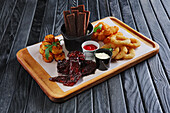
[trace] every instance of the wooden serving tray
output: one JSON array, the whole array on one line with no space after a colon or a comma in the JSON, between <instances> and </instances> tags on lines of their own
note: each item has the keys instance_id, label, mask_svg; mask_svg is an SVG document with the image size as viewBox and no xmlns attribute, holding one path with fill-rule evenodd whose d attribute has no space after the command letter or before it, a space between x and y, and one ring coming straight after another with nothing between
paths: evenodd
<instances>
[{"instance_id":1,"label":"wooden serving tray","mask_svg":"<svg viewBox=\"0 0 170 113\"><path fill-rule=\"evenodd\" d=\"M50 99L51 100L55 102L62 102L85 90L94 86L104 81L131 67L137 64L158 53L159 49L159 45L133 29L121 21L114 17L107 17L103 19L109 18L116 24L120 27L124 29L130 33L141 41L153 48L155 48L153 50L134 59L133 59L126 63L113 69L90 80L86 82L81 84L76 87L65 92L54 82L49 81L50 76L42 67L29 53L27 49L28 48L21 49L17 54L17 58L20 63L29 73L33 78L39 85L40 87L44 92ZM92 24L94 24L99 21L95 21L97 22L93 22Z\"/></svg>"}]
</instances>

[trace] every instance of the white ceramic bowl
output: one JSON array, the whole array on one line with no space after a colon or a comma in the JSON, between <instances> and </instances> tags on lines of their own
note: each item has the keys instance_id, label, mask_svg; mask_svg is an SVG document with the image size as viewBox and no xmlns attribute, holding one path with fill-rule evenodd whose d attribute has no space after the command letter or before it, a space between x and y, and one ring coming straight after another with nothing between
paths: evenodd
<instances>
[{"instance_id":1,"label":"white ceramic bowl","mask_svg":"<svg viewBox=\"0 0 170 113\"><path fill-rule=\"evenodd\" d=\"M83 51L83 52L85 55L86 60L93 60L94 58L94 52L100 48L99 43L95 41L90 41L92 40L89 41L85 41L84 44L83 42L81 46ZM85 46L90 44L92 44L96 46L98 48L94 50L88 50L84 49L84 45Z\"/></svg>"}]
</instances>

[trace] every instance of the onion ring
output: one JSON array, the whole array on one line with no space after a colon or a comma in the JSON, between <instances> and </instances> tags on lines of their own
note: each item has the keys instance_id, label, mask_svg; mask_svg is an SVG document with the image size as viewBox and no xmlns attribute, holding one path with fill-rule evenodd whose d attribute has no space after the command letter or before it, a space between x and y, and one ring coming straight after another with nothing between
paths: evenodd
<instances>
[{"instance_id":1,"label":"onion ring","mask_svg":"<svg viewBox=\"0 0 170 113\"><path fill-rule=\"evenodd\" d=\"M140 46L141 45L140 41L136 40L138 39L130 38L130 42L131 40L130 44L126 45L133 48L136 48Z\"/></svg>"},{"instance_id":2,"label":"onion ring","mask_svg":"<svg viewBox=\"0 0 170 113\"><path fill-rule=\"evenodd\" d=\"M118 46L122 46L130 44L131 40L130 39L125 37L125 36L120 35L116 35L116 38L114 35L111 40L112 40L112 43L116 44Z\"/></svg>"},{"instance_id":3,"label":"onion ring","mask_svg":"<svg viewBox=\"0 0 170 113\"><path fill-rule=\"evenodd\" d=\"M119 60L117 59L122 59L127 53L128 51L126 47L127 46L122 46L120 47L121 51L117 54L117 57L116 55L114 59Z\"/></svg>"},{"instance_id":4,"label":"onion ring","mask_svg":"<svg viewBox=\"0 0 170 113\"><path fill-rule=\"evenodd\" d=\"M112 48L113 49L112 54L112 59L114 59L119 52L120 48L119 50L119 47L117 47L111 43L109 43L104 45L100 48L106 48L104 49Z\"/></svg>"},{"instance_id":5,"label":"onion ring","mask_svg":"<svg viewBox=\"0 0 170 113\"><path fill-rule=\"evenodd\" d=\"M128 48L128 53L122 58L125 59L132 59L135 55L135 50L132 48Z\"/></svg>"}]
</instances>

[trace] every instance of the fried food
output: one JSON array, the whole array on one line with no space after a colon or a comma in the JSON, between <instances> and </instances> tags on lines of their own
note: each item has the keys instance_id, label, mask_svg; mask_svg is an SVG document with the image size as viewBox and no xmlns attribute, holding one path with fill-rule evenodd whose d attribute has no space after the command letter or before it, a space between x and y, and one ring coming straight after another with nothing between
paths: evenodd
<instances>
[{"instance_id":1,"label":"fried food","mask_svg":"<svg viewBox=\"0 0 170 113\"><path fill-rule=\"evenodd\" d=\"M53 59L53 55L50 51L49 54L49 56L47 60L46 55L47 54L43 53L43 60L48 63L52 62L54 58Z\"/></svg>"},{"instance_id":2,"label":"fried food","mask_svg":"<svg viewBox=\"0 0 170 113\"><path fill-rule=\"evenodd\" d=\"M111 43L109 43L104 45L100 48L110 49L111 47L112 51L112 59L114 59L116 57L120 50L119 47L117 47Z\"/></svg>"},{"instance_id":3,"label":"fried food","mask_svg":"<svg viewBox=\"0 0 170 113\"><path fill-rule=\"evenodd\" d=\"M132 48L128 48L128 53L124 55L123 59L132 59L135 55L135 50Z\"/></svg>"},{"instance_id":4,"label":"fried food","mask_svg":"<svg viewBox=\"0 0 170 113\"><path fill-rule=\"evenodd\" d=\"M62 50L62 52L58 54L54 54L54 57L55 61L64 60L65 58L65 54Z\"/></svg>"},{"instance_id":5,"label":"fried food","mask_svg":"<svg viewBox=\"0 0 170 113\"><path fill-rule=\"evenodd\" d=\"M115 39L113 36L112 41L115 45L121 46L130 44L130 42L131 42L129 38L127 38L124 36L120 35L116 35Z\"/></svg>"},{"instance_id":6,"label":"fried food","mask_svg":"<svg viewBox=\"0 0 170 113\"><path fill-rule=\"evenodd\" d=\"M62 46L60 44L60 40L54 37L54 35L50 34L46 36L45 37L44 42L43 40L41 46L40 44L39 52L42 56L44 61L48 63L52 62L55 57L56 62L57 61L60 60L61 58L61 60L65 59L65 55L63 51ZM60 58L57 58L58 57Z\"/></svg>"},{"instance_id":7,"label":"fried food","mask_svg":"<svg viewBox=\"0 0 170 113\"><path fill-rule=\"evenodd\" d=\"M48 47L45 46L47 45L51 45L51 43L44 41L42 41L42 49L44 50L48 48Z\"/></svg>"},{"instance_id":8,"label":"fried food","mask_svg":"<svg viewBox=\"0 0 170 113\"><path fill-rule=\"evenodd\" d=\"M60 45L56 45L58 46L53 46L52 49L52 53L54 54L58 54L62 53L62 46Z\"/></svg>"},{"instance_id":9,"label":"fried food","mask_svg":"<svg viewBox=\"0 0 170 113\"><path fill-rule=\"evenodd\" d=\"M126 45L133 48L136 48L140 46L141 45L140 41L136 40L138 39L130 38L130 44Z\"/></svg>"},{"instance_id":10,"label":"fried food","mask_svg":"<svg viewBox=\"0 0 170 113\"><path fill-rule=\"evenodd\" d=\"M42 45L41 43L39 51L41 55L42 54L46 51L42 49Z\"/></svg>"},{"instance_id":11,"label":"fried food","mask_svg":"<svg viewBox=\"0 0 170 113\"><path fill-rule=\"evenodd\" d=\"M124 57L127 53L128 51L126 47L127 46L121 46L120 49L120 51L115 58L116 60L124 58Z\"/></svg>"},{"instance_id":12,"label":"fried food","mask_svg":"<svg viewBox=\"0 0 170 113\"><path fill-rule=\"evenodd\" d=\"M114 34L116 34L118 32L119 28L116 26L112 26L108 27L108 28L104 30L104 35L107 36Z\"/></svg>"},{"instance_id":13,"label":"fried food","mask_svg":"<svg viewBox=\"0 0 170 113\"><path fill-rule=\"evenodd\" d=\"M50 34L48 35L46 35L44 39L45 42L47 42L51 43L55 41L55 39L54 35Z\"/></svg>"},{"instance_id":14,"label":"fried food","mask_svg":"<svg viewBox=\"0 0 170 113\"><path fill-rule=\"evenodd\" d=\"M139 40L132 38L128 38L124 36L122 32L119 32L119 27L115 26L110 26L104 23L104 22L100 22L94 27L98 27L101 23L102 24L102 28L101 29L97 29L97 32L94 32L92 36L92 38L93 40L102 41L104 42L104 45L100 48L105 48L111 50L112 50L112 59L117 59L115 60L122 59L130 59L134 57L135 55L135 48L139 47L141 44Z\"/></svg>"},{"instance_id":15,"label":"fried food","mask_svg":"<svg viewBox=\"0 0 170 113\"><path fill-rule=\"evenodd\" d=\"M103 22L99 22L95 27L98 27L101 23L102 25L101 31L100 29L97 30L97 32L101 32L103 30L108 29L106 28L111 27L109 25Z\"/></svg>"},{"instance_id":16,"label":"fried food","mask_svg":"<svg viewBox=\"0 0 170 113\"><path fill-rule=\"evenodd\" d=\"M98 34L98 39L99 41L103 41L106 37L106 36L102 34L104 34L104 30L102 31Z\"/></svg>"}]
</instances>

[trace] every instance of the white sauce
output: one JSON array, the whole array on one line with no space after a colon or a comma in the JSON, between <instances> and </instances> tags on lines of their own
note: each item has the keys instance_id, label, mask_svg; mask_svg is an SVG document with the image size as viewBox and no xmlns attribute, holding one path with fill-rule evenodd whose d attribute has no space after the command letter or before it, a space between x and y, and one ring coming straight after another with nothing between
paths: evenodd
<instances>
[{"instance_id":1,"label":"white sauce","mask_svg":"<svg viewBox=\"0 0 170 113\"><path fill-rule=\"evenodd\" d=\"M107 54L103 52L101 53L95 53L95 56L100 59L107 59L111 57Z\"/></svg>"}]
</instances>

